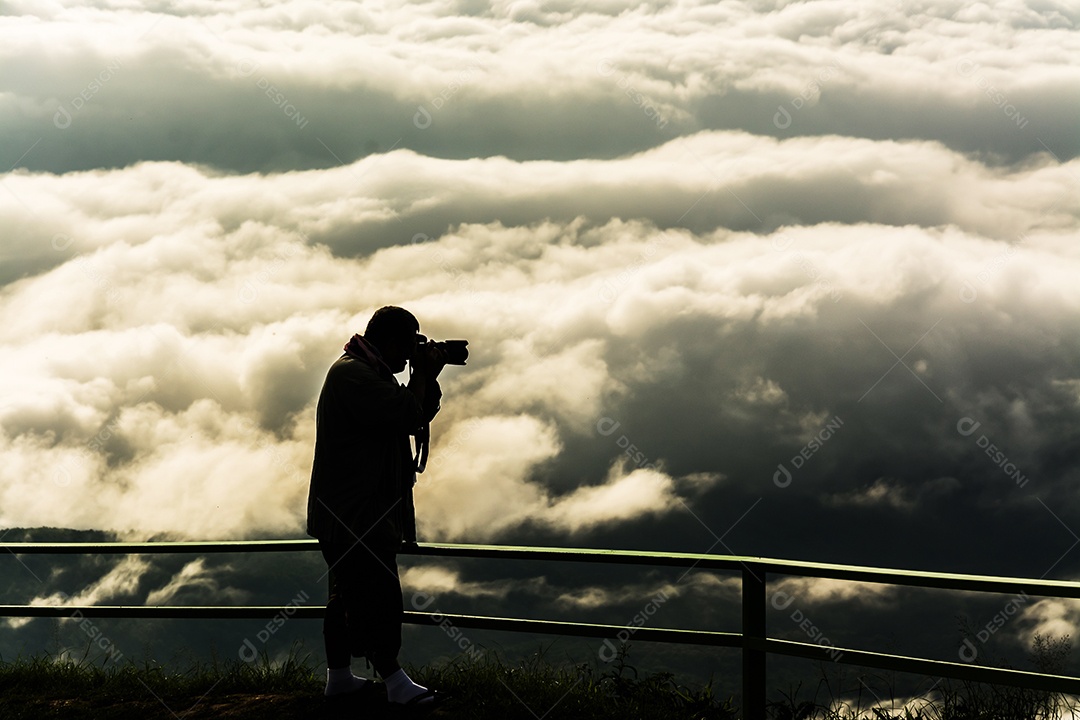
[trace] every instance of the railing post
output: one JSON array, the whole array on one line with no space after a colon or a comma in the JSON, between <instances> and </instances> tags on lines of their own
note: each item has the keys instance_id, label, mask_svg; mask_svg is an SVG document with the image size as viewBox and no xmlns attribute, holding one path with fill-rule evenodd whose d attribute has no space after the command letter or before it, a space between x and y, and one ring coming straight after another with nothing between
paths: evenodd
<instances>
[{"instance_id":1,"label":"railing post","mask_svg":"<svg viewBox=\"0 0 1080 720\"><path fill-rule=\"evenodd\" d=\"M756 640L763 641L766 637L766 595L765 572L763 566L744 563L742 574L742 624L743 646L742 654L743 720L765 720L766 692L766 650L754 646Z\"/></svg>"}]
</instances>

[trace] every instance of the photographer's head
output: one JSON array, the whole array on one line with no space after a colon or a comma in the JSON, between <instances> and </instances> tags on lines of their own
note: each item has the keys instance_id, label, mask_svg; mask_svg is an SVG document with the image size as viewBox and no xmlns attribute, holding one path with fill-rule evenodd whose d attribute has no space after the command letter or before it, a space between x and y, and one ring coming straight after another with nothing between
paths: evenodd
<instances>
[{"instance_id":1,"label":"photographer's head","mask_svg":"<svg viewBox=\"0 0 1080 720\"><path fill-rule=\"evenodd\" d=\"M397 306L385 306L377 310L369 321L365 330L364 337L377 348L392 371L396 373L403 371L416 348L416 336L419 330L419 322L409 311Z\"/></svg>"}]
</instances>

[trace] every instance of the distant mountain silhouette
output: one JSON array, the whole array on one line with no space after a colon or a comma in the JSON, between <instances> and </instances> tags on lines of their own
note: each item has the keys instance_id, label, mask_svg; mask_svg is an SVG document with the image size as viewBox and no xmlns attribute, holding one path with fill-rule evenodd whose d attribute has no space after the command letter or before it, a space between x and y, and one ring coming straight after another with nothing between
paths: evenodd
<instances>
[{"instance_id":1,"label":"distant mountain silhouette","mask_svg":"<svg viewBox=\"0 0 1080 720\"><path fill-rule=\"evenodd\" d=\"M0 543L31 542L83 542L90 543L115 542L120 540L119 536L112 532L100 530L79 530L66 528L46 527L39 527L35 528L11 528L4 530L0 530Z\"/></svg>"}]
</instances>

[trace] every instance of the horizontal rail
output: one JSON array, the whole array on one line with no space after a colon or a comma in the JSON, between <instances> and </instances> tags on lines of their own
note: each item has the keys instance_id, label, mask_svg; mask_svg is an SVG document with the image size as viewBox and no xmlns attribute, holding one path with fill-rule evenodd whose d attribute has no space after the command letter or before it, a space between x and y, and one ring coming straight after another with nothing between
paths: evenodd
<instances>
[{"instance_id":1,"label":"horizontal rail","mask_svg":"<svg viewBox=\"0 0 1080 720\"><path fill-rule=\"evenodd\" d=\"M172 619L271 619L284 615L291 619L321 619L326 611L324 606L297 605L282 606L50 606L0 605L0 616L75 618ZM420 625L440 625L448 620L456 626L478 629L503 630L584 637L613 638L627 626L558 621L405 611L405 622ZM633 637L650 641L730 647L741 647L742 639L740 633L636 627Z\"/></svg>"},{"instance_id":2,"label":"horizontal rail","mask_svg":"<svg viewBox=\"0 0 1080 720\"><path fill-rule=\"evenodd\" d=\"M133 605L0 605L0 617L44 617L67 618L75 617L125 619L268 619L283 615L293 618L306 619L322 619L326 607L297 605L283 606L157 606Z\"/></svg>"},{"instance_id":3,"label":"horizontal rail","mask_svg":"<svg viewBox=\"0 0 1080 720\"><path fill-rule=\"evenodd\" d=\"M208 542L204 541L116 542L46 542L0 543L0 551L6 551L16 555L39 554L178 554L187 553L210 554L214 553L289 552L318 551L318 541L311 539L295 539L291 540L257 540Z\"/></svg>"},{"instance_id":4,"label":"horizontal rail","mask_svg":"<svg viewBox=\"0 0 1080 720\"><path fill-rule=\"evenodd\" d=\"M1002 685L1080 695L1080 678L936 660L800 642L775 639L760 640L747 638L743 649L756 649L775 654L911 673L923 674L934 677L945 677L982 683Z\"/></svg>"},{"instance_id":5,"label":"horizontal rail","mask_svg":"<svg viewBox=\"0 0 1080 720\"><path fill-rule=\"evenodd\" d=\"M439 557L587 562L599 562L733 571L748 567L770 573L926 588L988 592L1069 598L1080 598L1080 583L1068 581L921 571L742 556L596 549L510 546L442 543L421 543L401 548L400 554ZM0 549L17 555L32 554L150 554L248 552L302 552L318 550L317 540L296 539L210 542L79 543L0 543Z\"/></svg>"}]
</instances>

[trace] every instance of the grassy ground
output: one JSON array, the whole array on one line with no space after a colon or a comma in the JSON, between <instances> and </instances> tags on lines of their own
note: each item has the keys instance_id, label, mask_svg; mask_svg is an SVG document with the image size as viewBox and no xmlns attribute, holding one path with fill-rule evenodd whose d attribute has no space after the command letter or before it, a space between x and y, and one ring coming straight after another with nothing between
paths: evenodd
<instances>
[{"instance_id":1,"label":"grassy ground","mask_svg":"<svg viewBox=\"0 0 1080 720\"><path fill-rule=\"evenodd\" d=\"M422 712L391 709L378 689L362 697L328 702L322 698L324 675L305 655L274 664L267 661L196 664L181 672L152 664L103 665L47 656L0 663L0 720L38 720L54 718L77 720L202 720L212 718L249 720L390 718L400 720L411 718L497 720L735 720L740 714L729 699L715 697L710 686L689 690L669 674L639 675L623 655L601 670L591 666L554 667L539 653L528 660L510 663L492 655L468 656L438 667L406 668L417 682L451 693L452 698L438 708ZM775 694L767 713L772 720L851 720L856 717L883 720L1045 720L1073 715L1077 705L1056 694L967 683L937 682L934 696L918 704L882 703L880 698L836 697L838 689L823 681L812 694L801 688Z\"/></svg>"},{"instance_id":2,"label":"grassy ground","mask_svg":"<svg viewBox=\"0 0 1080 720\"><path fill-rule=\"evenodd\" d=\"M45 657L0 664L0 718L15 720L47 718L129 720L227 718L231 720L270 720L304 718L474 718L478 720L595 719L732 720L738 715L728 701L713 697L709 687L692 691L678 685L671 676L663 674L640 677L623 662L614 663L611 670L600 672L589 667L554 668L539 657L513 665L491 657L466 659L435 668L408 669L417 682L449 692L453 697L439 708L422 713L390 708L378 691L362 699L328 702L322 698L323 677L304 659L290 659L281 664L232 662L197 665L181 672L152 665L107 668L82 662Z\"/></svg>"}]
</instances>

